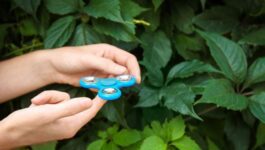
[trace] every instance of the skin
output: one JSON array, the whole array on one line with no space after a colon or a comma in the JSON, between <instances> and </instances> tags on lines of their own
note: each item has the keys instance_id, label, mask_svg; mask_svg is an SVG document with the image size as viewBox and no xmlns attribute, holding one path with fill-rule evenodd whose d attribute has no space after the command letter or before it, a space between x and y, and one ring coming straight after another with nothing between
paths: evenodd
<instances>
[{"instance_id":1,"label":"skin","mask_svg":"<svg viewBox=\"0 0 265 150\"><path fill-rule=\"evenodd\" d=\"M84 76L93 75L99 77L106 77L118 75L126 73L133 74L136 78L138 83L140 83L140 69L136 58L131 54L116 47L106 44L96 44L94 45L75 47L65 47L52 50L44 50L38 51L8 60L0 62L0 92L0 103L11 99L52 83L69 84L73 86L78 86L79 79ZM45 142L55 140L70 138L74 136L79 129L91 120L104 105L105 101L97 97L92 100L84 97L70 99L67 93L56 91L44 91L31 100L32 103L30 107L16 111L8 116L0 122L0 147L3 149L10 149L22 146Z\"/></svg>"}]
</instances>

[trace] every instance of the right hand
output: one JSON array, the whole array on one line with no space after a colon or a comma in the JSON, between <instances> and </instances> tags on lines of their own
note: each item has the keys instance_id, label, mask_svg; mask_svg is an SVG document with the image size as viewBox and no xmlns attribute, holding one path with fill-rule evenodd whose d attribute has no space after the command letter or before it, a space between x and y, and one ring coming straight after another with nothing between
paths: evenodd
<instances>
[{"instance_id":1,"label":"right hand","mask_svg":"<svg viewBox=\"0 0 265 150\"><path fill-rule=\"evenodd\" d=\"M11 114L0 122L0 147L3 149L10 149L27 145L30 145L50 141L71 138L76 134L78 130L93 118L105 103L105 101L97 97L92 101L88 98L83 97L75 98L70 100L70 96L66 93L57 91L45 91L40 94L32 99L32 104L30 107L16 111Z\"/></svg>"}]
</instances>

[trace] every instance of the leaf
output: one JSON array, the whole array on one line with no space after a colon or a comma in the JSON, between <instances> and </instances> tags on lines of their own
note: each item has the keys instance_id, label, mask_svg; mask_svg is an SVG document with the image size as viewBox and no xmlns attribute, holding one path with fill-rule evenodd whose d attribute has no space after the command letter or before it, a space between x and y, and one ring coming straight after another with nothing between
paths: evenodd
<instances>
[{"instance_id":1,"label":"leaf","mask_svg":"<svg viewBox=\"0 0 265 150\"><path fill-rule=\"evenodd\" d=\"M126 26L126 25L101 19L98 19L93 22L94 28L97 32L110 36L116 39L117 40L125 41L127 42L131 42L136 40L136 37L134 36L135 32L134 25L132 26Z\"/></svg>"},{"instance_id":2,"label":"leaf","mask_svg":"<svg viewBox=\"0 0 265 150\"><path fill-rule=\"evenodd\" d=\"M209 81L203 93L202 98L197 102L200 103L212 103L217 105L218 106L224 107L228 109L235 110L242 110L246 108L248 104L248 100L245 96L235 93L233 88L231 84L228 80L222 79L214 79Z\"/></svg>"},{"instance_id":3,"label":"leaf","mask_svg":"<svg viewBox=\"0 0 265 150\"><path fill-rule=\"evenodd\" d=\"M156 87L161 87L163 85L164 81L164 76L160 68L159 68L155 66L151 66L144 63L146 62L142 62L142 66L143 64L147 70L146 75L147 73L148 82L149 80L150 84Z\"/></svg>"},{"instance_id":4,"label":"leaf","mask_svg":"<svg viewBox=\"0 0 265 150\"><path fill-rule=\"evenodd\" d=\"M249 68L247 77L245 82L245 86L247 86L257 83L265 81L265 57L261 57L263 58L259 58L255 60Z\"/></svg>"},{"instance_id":5,"label":"leaf","mask_svg":"<svg viewBox=\"0 0 265 150\"><path fill-rule=\"evenodd\" d=\"M5 41L4 43L5 39L5 38L7 34L7 30L9 27L9 25L5 24L0 24L0 49L3 48Z\"/></svg>"},{"instance_id":6,"label":"leaf","mask_svg":"<svg viewBox=\"0 0 265 150\"><path fill-rule=\"evenodd\" d=\"M167 148L167 146L161 138L157 136L151 136L147 138L146 138L143 142L140 148L140 150L166 150Z\"/></svg>"},{"instance_id":7,"label":"leaf","mask_svg":"<svg viewBox=\"0 0 265 150\"><path fill-rule=\"evenodd\" d=\"M172 6L172 13L173 11L172 19L174 24L177 28L179 30L185 33L189 34L193 32L193 28L192 19L195 14L193 8L185 1L175 1L171 4Z\"/></svg>"},{"instance_id":8,"label":"leaf","mask_svg":"<svg viewBox=\"0 0 265 150\"><path fill-rule=\"evenodd\" d=\"M215 33L197 31L207 42L208 47L209 46L211 54L215 60L218 65L226 76L226 77L230 79L236 83L240 83L243 82L246 76L247 70L247 62L245 54L243 50L239 45L232 41Z\"/></svg>"},{"instance_id":9,"label":"leaf","mask_svg":"<svg viewBox=\"0 0 265 150\"><path fill-rule=\"evenodd\" d=\"M154 106L158 104L160 100L159 95L159 90L151 88L151 87L144 86L140 91L139 96L139 100L137 104L134 106L139 107L149 107Z\"/></svg>"},{"instance_id":10,"label":"leaf","mask_svg":"<svg viewBox=\"0 0 265 150\"><path fill-rule=\"evenodd\" d=\"M165 128L170 136L170 141L173 141L179 139L183 136L184 136L185 132L185 124L183 119L181 119L183 118L179 116L175 118L170 120L168 123L164 123L163 127Z\"/></svg>"},{"instance_id":11,"label":"leaf","mask_svg":"<svg viewBox=\"0 0 265 150\"><path fill-rule=\"evenodd\" d=\"M78 25L74 33L73 40L72 38L71 44L76 46L78 45L82 45L93 44L100 43L101 42L101 38L99 34L95 31L92 28L92 27L82 23L83 24Z\"/></svg>"},{"instance_id":12,"label":"leaf","mask_svg":"<svg viewBox=\"0 0 265 150\"><path fill-rule=\"evenodd\" d=\"M193 117L201 120L199 116L195 113L193 107L193 103L195 99L195 95L191 89L191 88L181 83L175 83L171 85L164 88L161 92L161 96L164 97L165 101L164 104L167 108L185 115L189 115Z\"/></svg>"},{"instance_id":13,"label":"leaf","mask_svg":"<svg viewBox=\"0 0 265 150\"><path fill-rule=\"evenodd\" d=\"M122 130L118 133L113 136L113 142L118 145L124 147L131 145L141 140L141 134L136 130L132 130L124 129Z\"/></svg>"},{"instance_id":14,"label":"leaf","mask_svg":"<svg viewBox=\"0 0 265 150\"><path fill-rule=\"evenodd\" d=\"M262 93L256 94L250 97L249 106L251 113L262 122L265 123L265 114L264 116L265 112L265 92L260 92Z\"/></svg>"},{"instance_id":15,"label":"leaf","mask_svg":"<svg viewBox=\"0 0 265 150\"><path fill-rule=\"evenodd\" d=\"M33 19L29 18L25 18L27 19L23 19L20 23L18 27L20 32L23 36L31 36L36 35L38 34L37 27Z\"/></svg>"},{"instance_id":16,"label":"leaf","mask_svg":"<svg viewBox=\"0 0 265 150\"><path fill-rule=\"evenodd\" d=\"M170 41L163 31L158 31L157 32L151 33L144 33L141 37L141 46L144 50L143 56L144 54L143 62L144 60L144 65L155 66L158 68L165 67L170 59L171 57L172 51Z\"/></svg>"},{"instance_id":17,"label":"leaf","mask_svg":"<svg viewBox=\"0 0 265 150\"><path fill-rule=\"evenodd\" d=\"M118 0L112 0L111 3L109 1L103 0L90 0L90 3L84 9L86 13L90 16L97 18L105 18L105 19L117 22L123 22L123 20L121 14L120 1Z\"/></svg>"},{"instance_id":18,"label":"leaf","mask_svg":"<svg viewBox=\"0 0 265 150\"><path fill-rule=\"evenodd\" d=\"M147 9L142 7L137 3L133 2L135 1L129 0L120 0L121 15L124 21L128 21L132 23L134 18L135 17L141 14L142 12L147 11Z\"/></svg>"},{"instance_id":19,"label":"leaf","mask_svg":"<svg viewBox=\"0 0 265 150\"><path fill-rule=\"evenodd\" d=\"M16 4L18 6L26 12L30 14L35 17L36 15L37 10L40 4L41 0L14 0L14 1Z\"/></svg>"},{"instance_id":20,"label":"leaf","mask_svg":"<svg viewBox=\"0 0 265 150\"><path fill-rule=\"evenodd\" d=\"M254 30L249 33L248 33L244 36L243 37L239 42L239 43L243 43L255 45L265 45L265 35L264 37L265 31L265 27L262 28Z\"/></svg>"},{"instance_id":21,"label":"leaf","mask_svg":"<svg viewBox=\"0 0 265 150\"><path fill-rule=\"evenodd\" d=\"M187 60L194 59L198 59L200 57L199 54L199 53L204 46L202 41L199 40L201 39L194 37L188 36L184 34L178 34L175 38L174 42L173 42L176 49L179 55L183 57L183 58Z\"/></svg>"},{"instance_id":22,"label":"leaf","mask_svg":"<svg viewBox=\"0 0 265 150\"><path fill-rule=\"evenodd\" d=\"M208 138L207 137L208 149L209 150L220 150L216 144Z\"/></svg>"},{"instance_id":23,"label":"leaf","mask_svg":"<svg viewBox=\"0 0 265 150\"><path fill-rule=\"evenodd\" d=\"M62 46L68 41L72 34L74 30L75 26L75 18L72 16L66 16L68 17L64 17L57 20L51 25L47 32L47 35L45 39L44 40L44 44L45 48L51 48L60 47Z\"/></svg>"},{"instance_id":24,"label":"leaf","mask_svg":"<svg viewBox=\"0 0 265 150\"><path fill-rule=\"evenodd\" d=\"M226 134L227 139L233 144L233 149L236 150L248 150L250 145L250 130L248 126L241 120L236 116L232 117L230 117L226 120L224 130Z\"/></svg>"},{"instance_id":25,"label":"leaf","mask_svg":"<svg viewBox=\"0 0 265 150\"><path fill-rule=\"evenodd\" d=\"M211 32L222 33L226 33L232 31L239 23L239 17L238 12L234 9L230 7L224 6L215 6L208 10L202 11L204 12L200 14L193 19L194 24L198 26L206 31Z\"/></svg>"},{"instance_id":26,"label":"leaf","mask_svg":"<svg viewBox=\"0 0 265 150\"><path fill-rule=\"evenodd\" d=\"M86 150L101 150L103 146L106 142L105 140L99 139L101 140L97 140L89 144Z\"/></svg>"},{"instance_id":27,"label":"leaf","mask_svg":"<svg viewBox=\"0 0 265 150\"><path fill-rule=\"evenodd\" d=\"M204 72L211 73L219 73L219 71L209 64L207 64L198 60L191 60L193 61L188 61L178 64L171 68L167 77L167 83L174 79L175 78L186 78L192 76L196 73L206 73Z\"/></svg>"},{"instance_id":28,"label":"leaf","mask_svg":"<svg viewBox=\"0 0 265 150\"><path fill-rule=\"evenodd\" d=\"M265 124L261 123L259 123L256 133L256 143L253 149L255 149L265 144Z\"/></svg>"},{"instance_id":29,"label":"leaf","mask_svg":"<svg viewBox=\"0 0 265 150\"><path fill-rule=\"evenodd\" d=\"M101 150L120 150L120 149L115 143L111 142L107 143L105 143L102 148Z\"/></svg>"},{"instance_id":30,"label":"leaf","mask_svg":"<svg viewBox=\"0 0 265 150\"><path fill-rule=\"evenodd\" d=\"M53 141L55 142L50 142L42 144L35 145L31 146L32 150L56 150L56 147L57 141Z\"/></svg>"},{"instance_id":31,"label":"leaf","mask_svg":"<svg viewBox=\"0 0 265 150\"><path fill-rule=\"evenodd\" d=\"M77 12L81 9L83 8L85 3L81 0L46 0L45 3L46 1L46 6L49 11L50 12L55 14L64 15L71 13Z\"/></svg>"},{"instance_id":32,"label":"leaf","mask_svg":"<svg viewBox=\"0 0 265 150\"><path fill-rule=\"evenodd\" d=\"M152 2L154 6L154 10L157 11L157 10L161 5L164 1L165 0L152 0Z\"/></svg>"},{"instance_id":33,"label":"leaf","mask_svg":"<svg viewBox=\"0 0 265 150\"><path fill-rule=\"evenodd\" d=\"M201 149L196 142L189 137L185 136L180 139L173 142L172 141L172 145L179 149L180 150L201 150Z\"/></svg>"}]
</instances>

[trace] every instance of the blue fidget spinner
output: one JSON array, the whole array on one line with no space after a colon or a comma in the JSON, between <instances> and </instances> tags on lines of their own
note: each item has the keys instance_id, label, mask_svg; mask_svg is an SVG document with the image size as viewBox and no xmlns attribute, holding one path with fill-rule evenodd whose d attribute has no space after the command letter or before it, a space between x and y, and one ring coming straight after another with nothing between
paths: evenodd
<instances>
[{"instance_id":1,"label":"blue fidget spinner","mask_svg":"<svg viewBox=\"0 0 265 150\"><path fill-rule=\"evenodd\" d=\"M98 96L103 99L106 100L114 100L118 99L121 95L121 93L120 88L133 86L136 82L136 80L134 76L130 75L121 75L114 78L97 78L93 76L89 76L81 78L80 81L80 86L84 88L90 89L90 88L99 90L98 91Z\"/></svg>"}]
</instances>

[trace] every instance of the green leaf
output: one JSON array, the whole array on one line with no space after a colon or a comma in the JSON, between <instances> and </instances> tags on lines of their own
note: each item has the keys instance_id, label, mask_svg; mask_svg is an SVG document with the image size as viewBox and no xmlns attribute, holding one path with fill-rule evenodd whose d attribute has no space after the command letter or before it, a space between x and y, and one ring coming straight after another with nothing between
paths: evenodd
<instances>
[{"instance_id":1,"label":"green leaf","mask_svg":"<svg viewBox=\"0 0 265 150\"><path fill-rule=\"evenodd\" d=\"M93 142L88 145L86 150L101 150L103 146L106 142L105 140L99 139L101 140L97 140Z\"/></svg>"},{"instance_id":2,"label":"green leaf","mask_svg":"<svg viewBox=\"0 0 265 150\"><path fill-rule=\"evenodd\" d=\"M174 42L173 42L176 49L179 55L183 57L183 58L187 60L196 59L200 58L199 53L203 48L204 47L203 43L199 38L195 37L188 36L184 34L178 34L175 38Z\"/></svg>"},{"instance_id":3,"label":"green leaf","mask_svg":"<svg viewBox=\"0 0 265 150\"><path fill-rule=\"evenodd\" d=\"M220 68L227 77L236 83L241 83L245 79L247 71L247 62L245 54L243 50L239 45L232 41L222 36L215 33L197 31L207 42L208 47L209 46L211 54Z\"/></svg>"},{"instance_id":4,"label":"green leaf","mask_svg":"<svg viewBox=\"0 0 265 150\"><path fill-rule=\"evenodd\" d=\"M158 104L160 100L159 95L159 90L151 88L151 87L144 86L140 91L139 96L139 100L137 104L134 106L139 107L149 107L154 106Z\"/></svg>"},{"instance_id":5,"label":"green leaf","mask_svg":"<svg viewBox=\"0 0 265 150\"><path fill-rule=\"evenodd\" d=\"M164 123L163 127L164 127L170 136L170 141L173 141L179 139L184 136L185 132L185 124L183 119L181 119L183 118L179 116L175 118L170 120L168 123Z\"/></svg>"},{"instance_id":6,"label":"green leaf","mask_svg":"<svg viewBox=\"0 0 265 150\"><path fill-rule=\"evenodd\" d=\"M113 22L106 20L102 19L98 19L93 22L94 28L97 32L110 36L111 36L117 40L125 41L127 42L131 42L136 40L136 37L134 36L135 32L134 25L127 26L127 25L114 22Z\"/></svg>"},{"instance_id":7,"label":"green leaf","mask_svg":"<svg viewBox=\"0 0 265 150\"><path fill-rule=\"evenodd\" d=\"M18 6L25 11L33 16L36 16L36 13L41 1L42 0L14 0L14 1L16 4Z\"/></svg>"},{"instance_id":8,"label":"green leaf","mask_svg":"<svg viewBox=\"0 0 265 150\"><path fill-rule=\"evenodd\" d=\"M141 140L141 133L140 135L139 131L135 130L124 129L122 130L118 133L113 136L113 142L118 145L124 147L131 145Z\"/></svg>"},{"instance_id":9,"label":"green leaf","mask_svg":"<svg viewBox=\"0 0 265 150\"><path fill-rule=\"evenodd\" d=\"M38 34L37 27L33 19L29 18L25 18L27 19L23 19L20 23L18 27L20 32L23 36L31 36L36 35Z\"/></svg>"},{"instance_id":10,"label":"green leaf","mask_svg":"<svg viewBox=\"0 0 265 150\"><path fill-rule=\"evenodd\" d=\"M207 137L208 149L209 150L220 150L216 144L208 138Z\"/></svg>"},{"instance_id":11,"label":"green leaf","mask_svg":"<svg viewBox=\"0 0 265 150\"><path fill-rule=\"evenodd\" d=\"M143 62L144 60L144 65L155 66L158 68L165 67L170 59L171 57L172 51L170 41L163 31L158 31L157 32L151 33L144 33L141 37L141 46L144 50L144 54Z\"/></svg>"},{"instance_id":12,"label":"green leaf","mask_svg":"<svg viewBox=\"0 0 265 150\"><path fill-rule=\"evenodd\" d=\"M265 81L265 57L260 58L256 59L253 63L249 68L247 77L245 82L245 86L247 86L257 83Z\"/></svg>"},{"instance_id":13,"label":"green leaf","mask_svg":"<svg viewBox=\"0 0 265 150\"><path fill-rule=\"evenodd\" d=\"M92 28L92 27L82 23L83 24L78 25L76 29L75 30L73 38L71 42L72 45L82 45L93 44L100 43L101 42L101 38L99 34L95 31Z\"/></svg>"},{"instance_id":14,"label":"green leaf","mask_svg":"<svg viewBox=\"0 0 265 150\"><path fill-rule=\"evenodd\" d=\"M46 1L46 6L48 10L52 13L56 14L63 15L71 13L77 12L81 9L82 9L85 3L81 0L46 0L45 3Z\"/></svg>"},{"instance_id":15,"label":"green leaf","mask_svg":"<svg viewBox=\"0 0 265 150\"><path fill-rule=\"evenodd\" d=\"M164 1L165 0L152 0L152 2L154 6L155 11L157 11L157 10L161 5Z\"/></svg>"},{"instance_id":16,"label":"green leaf","mask_svg":"<svg viewBox=\"0 0 265 150\"><path fill-rule=\"evenodd\" d=\"M195 95L191 89L191 88L181 83L174 83L169 86L165 87L164 88L161 92L161 96L163 96L165 100L165 102L164 104L167 108L185 115L189 115L195 118L200 119L200 118L194 111L193 107L193 103L195 99Z\"/></svg>"},{"instance_id":17,"label":"green leaf","mask_svg":"<svg viewBox=\"0 0 265 150\"><path fill-rule=\"evenodd\" d=\"M253 149L255 149L265 144L265 124L261 123L259 123L256 133L256 141L255 145Z\"/></svg>"},{"instance_id":18,"label":"green leaf","mask_svg":"<svg viewBox=\"0 0 265 150\"><path fill-rule=\"evenodd\" d=\"M179 149L180 150L201 150L201 149L196 142L189 137L185 136L180 139L173 142L172 141L172 145Z\"/></svg>"},{"instance_id":19,"label":"green leaf","mask_svg":"<svg viewBox=\"0 0 265 150\"><path fill-rule=\"evenodd\" d=\"M262 93L256 94L250 97L249 107L251 112L252 112L252 114L262 122L265 123L265 114L264 116L265 112L265 92L260 92Z\"/></svg>"},{"instance_id":20,"label":"green leaf","mask_svg":"<svg viewBox=\"0 0 265 150\"><path fill-rule=\"evenodd\" d=\"M132 23L132 22L134 18L135 17L139 15L143 12L147 10L147 9L142 7L138 4L131 0L120 0L121 14L122 17L124 21L128 21Z\"/></svg>"},{"instance_id":21,"label":"green leaf","mask_svg":"<svg viewBox=\"0 0 265 150\"><path fill-rule=\"evenodd\" d=\"M204 72L211 73L219 73L219 71L212 66L213 65L207 64L198 60L191 60L193 61L189 61L183 62L172 67L167 77L167 82L170 82L172 79L177 78L186 78L192 76L196 73L206 73Z\"/></svg>"},{"instance_id":22,"label":"green leaf","mask_svg":"<svg viewBox=\"0 0 265 150\"><path fill-rule=\"evenodd\" d=\"M151 136L147 138L146 138L143 142L140 148L140 150L166 150L167 148L167 146L161 138L157 136Z\"/></svg>"},{"instance_id":23,"label":"green leaf","mask_svg":"<svg viewBox=\"0 0 265 150\"><path fill-rule=\"evenodd\" d=\"M68 41L72 34L75 28L75 23L76 25L75 18L72 16L66 16L68 17L64 17L57 20L51 25L47 32L47 35L45 39L44 40L44 44L45 48L49 48L60 47L62 46Z\"/></svg>"},{"instance_id":24,"label":"green leaf","mask_svg":"<svg viewBox=\"0 0 265 150\"><path fill-rule=\"evenodd\" d=\"M145 64L145 62L140 63L143 65L144 65L147 70L146 75L147 73L148 82L149 80L150 84L156 87L161 87L163 85L164 81L164 76L160 68L158 67Z\"/></svg>"},{"instance_id":25,"label":"green leaf","mask_svg":"<svg viewBox=\"0 0 265 150\"><path fill-rule=\"evenodd\" d=\"M174 24L177 28L179 30L185 33L189 34L193 32L193 28L192 19L193 18L195 14L193 8L185 1L175 1L171 4L172 6L172 13L173 11L172 19Z\"/></svg>"},{"instance_id":26,"label":"green leaf","mask_svg":"<svg viewBox=\"0 0 265 150\"><path fill-rule=\"evenodd\" d=\"M235 110L242 110L246 108L248 104L248 100L245 96L235 93L233 88L231 84L228 80L222 79L214 79L209 81L203 93L203 94L202 98L197 102L200 103L212 103L217 105L218 106L224 107L228 109Z\"/></svg>"},{"instance_id":27,"label":"green leaf","mask_svg":"<svg viewBox=\"0 0 265 150\"><path fill-rule=\"evenodd\" d=\"M5 39L5 38L7 34L7 30L9 27L9 25L5 24L1 24L0 27L0 49L3 48L5 41L4 43Z\"/></svg>"},{"instance_id":28,"label":"green leaf","mask_svg":"<svg viewBox=\"0 0 265 150\"><path fill-rule=\"evenodd\" d=\"M226 33L232 31L239 23L237 10L236 12L235 9L225 6L215 6L217 7L212 7L211 9L203 11L204 12L195 17L193 21L195 25L196 25L205 30L211 32L222 33Z\"/></svg>"},{"instance_id":29,"label":"green leaf","mask_svg":"<svg viewBox=\"0 0 265 150\"><path fill-rule=\"evenodd\" d=\"M31 146L32 150L56 150L57 141L53 141L55 142L50 142L42 144L35 145Z\"/></svg>"},{"instance_id":30,"label":"green leaf","mask_svg":"<svg viewBox=\"0 0 265 150\"><path fill-rule=\"evenodd\" d=\"M102 148L101 150L120 150L120 149L115 143L111 142L107 143L105 143Z\"/></svg>"},{"instance_id":31,"label":"green leaf","mask_svg":"<svg viewBox=\"0 0 265 150\"><path fill-rule=\"evenodd\" d=\"M242 43L250 44L255 45L265 45L265 35L264 37L265 31L265 27L262 28L254 30L249 33L248 33L244 36L243 37L239 42Z\"/></svg>"},{"instance_id":32,"label":"green leaf","mask_svg":"<svg viewBox=\"0 0 265 150\"><path fill-rule=\"evenodd\" d=\"M119 22L123 22L123 19L121 15L120 1L118 0L112 0L111 3L109 1L103 0L90 0L90 3L84 9L86 13L90 16L97 18L104 18L112 21Z\"/></svg>"}]
</instances>

